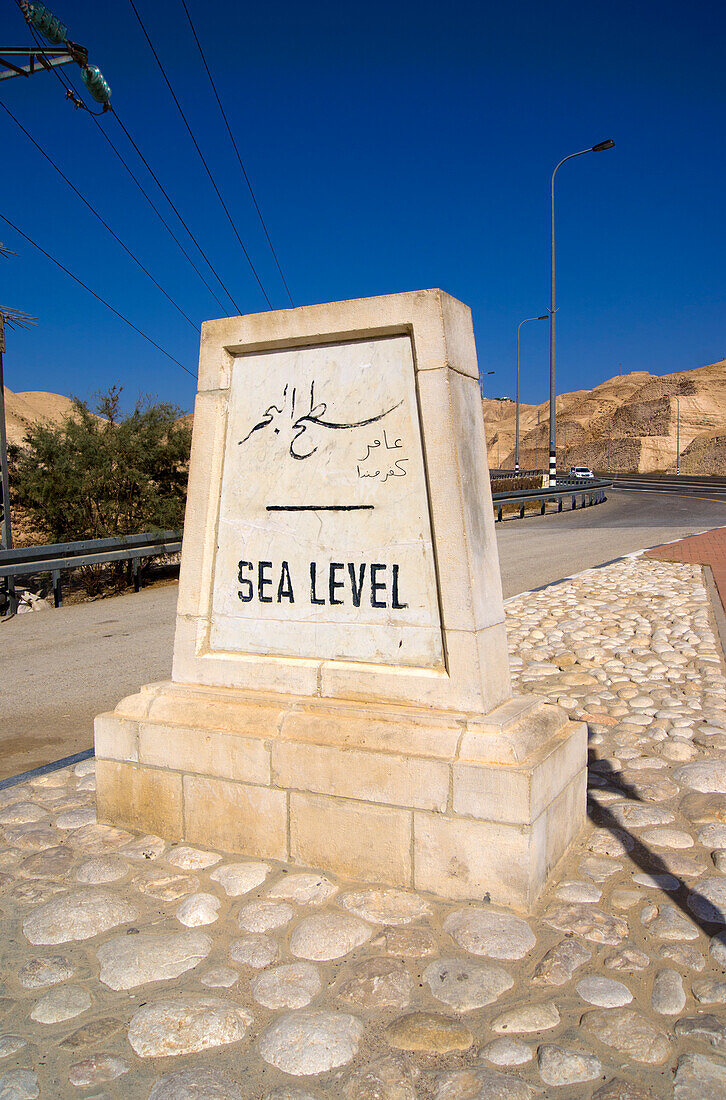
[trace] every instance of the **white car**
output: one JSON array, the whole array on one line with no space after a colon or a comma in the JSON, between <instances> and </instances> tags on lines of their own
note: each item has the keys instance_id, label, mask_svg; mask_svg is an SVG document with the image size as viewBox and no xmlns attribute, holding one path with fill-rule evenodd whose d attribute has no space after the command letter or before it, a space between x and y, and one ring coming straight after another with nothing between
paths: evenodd
<instances>
[{"instance_id":1,"label":"white car","mask_svg":"<svg viewBox=\"0 0 726 1100\"><path fill-rule=\"evenodd\" d=\"M571 476L580 479L593 479L594 477L593 471L588 466L577 466L569 468Z\"/></svg>"}]
</instances>

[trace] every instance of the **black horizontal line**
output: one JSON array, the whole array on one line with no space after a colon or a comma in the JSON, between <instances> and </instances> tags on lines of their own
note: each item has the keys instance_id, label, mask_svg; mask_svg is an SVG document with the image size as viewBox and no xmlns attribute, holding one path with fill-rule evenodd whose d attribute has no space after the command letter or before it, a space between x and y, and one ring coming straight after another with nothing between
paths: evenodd
<instances>
[{"instance_id":1,"label":"black horizontal line","mask_svg":"<svg viewBox=\"0 0 726 1100\"><path fill-rule=\"evenodd\" d=\"M374 505L323 505L319 506L303 505L268 505L265 510L272 511L318 511L322 510L329 511L373 510Z\"/></svg>"}]
</instances>

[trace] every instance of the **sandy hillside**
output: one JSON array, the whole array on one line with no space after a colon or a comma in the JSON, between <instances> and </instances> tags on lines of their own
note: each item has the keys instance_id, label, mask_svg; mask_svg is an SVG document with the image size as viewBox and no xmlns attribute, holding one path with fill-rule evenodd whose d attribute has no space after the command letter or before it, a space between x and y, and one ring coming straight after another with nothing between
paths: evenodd
<instances>
[{"instance_id":1,"label":"sandy hillside","mask_svg":"<svg viewBox=\"0 0 726 1100\"><path fill-rule=\"evenodd\" d=\"M25 433L32 423L43 420L58 424L72 411L72 402L70 398L52 393L37 391L14 393L5 386L4 392L5 400L8 443L22 444Z\"/></svg>"},{"instance_id":2,"label":"sandy hillside","mask_svg":"<svg viewBox=\"0 0 726 1100\"><path fill-rule=\"evenodd\" d=\"M682 472L726 474L726 360L695 369L657 377L643 370L613 377L594 388L557 396L557 447L559 468L584 463L594 468L646 472L675 470L678 412L680 406L680 448ZM506 469L514 468L515 408L514 401L483 399L490 466ZM549 402L539 406L520 404L520 469L546 468L549 442Z\"/></svg>"}]
</instances>

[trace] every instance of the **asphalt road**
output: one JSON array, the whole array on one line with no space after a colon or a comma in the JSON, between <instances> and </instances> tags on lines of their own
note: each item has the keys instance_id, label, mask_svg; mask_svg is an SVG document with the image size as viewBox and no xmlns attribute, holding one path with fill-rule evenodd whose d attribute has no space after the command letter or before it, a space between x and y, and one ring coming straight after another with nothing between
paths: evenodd
<instances>
[{"instance_id":1,"label":"asphalt road","mask_svg":"<svg viewBox=\"0 0 726 1100\"><path fill-rule=\"evenodd\" d=\"M169 586L61 609L22 615L0 625L0 779L91 747L94 715L114 708L115 704L143 684L170 677L177 587ZM606 503L586 509L505 521L496 526L505 597L541 586L627 553L726 524L726 502L685 496L612 491Z\"/></svg>"}]
</instances>

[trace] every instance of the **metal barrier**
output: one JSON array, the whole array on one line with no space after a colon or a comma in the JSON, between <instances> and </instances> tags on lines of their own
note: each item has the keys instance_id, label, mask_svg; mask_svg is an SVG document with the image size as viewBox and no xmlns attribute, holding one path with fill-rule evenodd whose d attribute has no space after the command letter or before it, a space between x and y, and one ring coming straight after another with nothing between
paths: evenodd
<instances>
[{"instance_id":1,"label":"metal barrier","mask_svg":"<svg viewBox=\"0 0 726 1100\"><path fill-rule=\"evenodd\" d=\"M134 590L138 592L140 586L139 575L140 559L175 553L181 550L183 534L179 531L166 531L157 533L146 533L114 538L0 550L0 579L49 572L52 578L55 607L62 607L61 571L89 565L128 560L132 563Z\"/></svg>"},{"instance_id":2,"label":"metal barrier","mask_svg":"<svg viewBox=\"0 0 726 1100\"><path fill-rule=\"evenodd\" d=\"M496 521L501 522L503 518L503 506L510 504L520 504L519 518L524 518L526 503L540 501L540 515L544 515L547 502L558 503L558 513L563 510L563 499L571 495L571 510L577 509L577 498L580 497L580 507L603 503L606 499L605 490L611 487L612 482L590 479L570 479L558 478L557 486L553 489L545 489L525 490L511 493L493 494L492 499L496 512Z\"/></svg>"}]
</instances>

